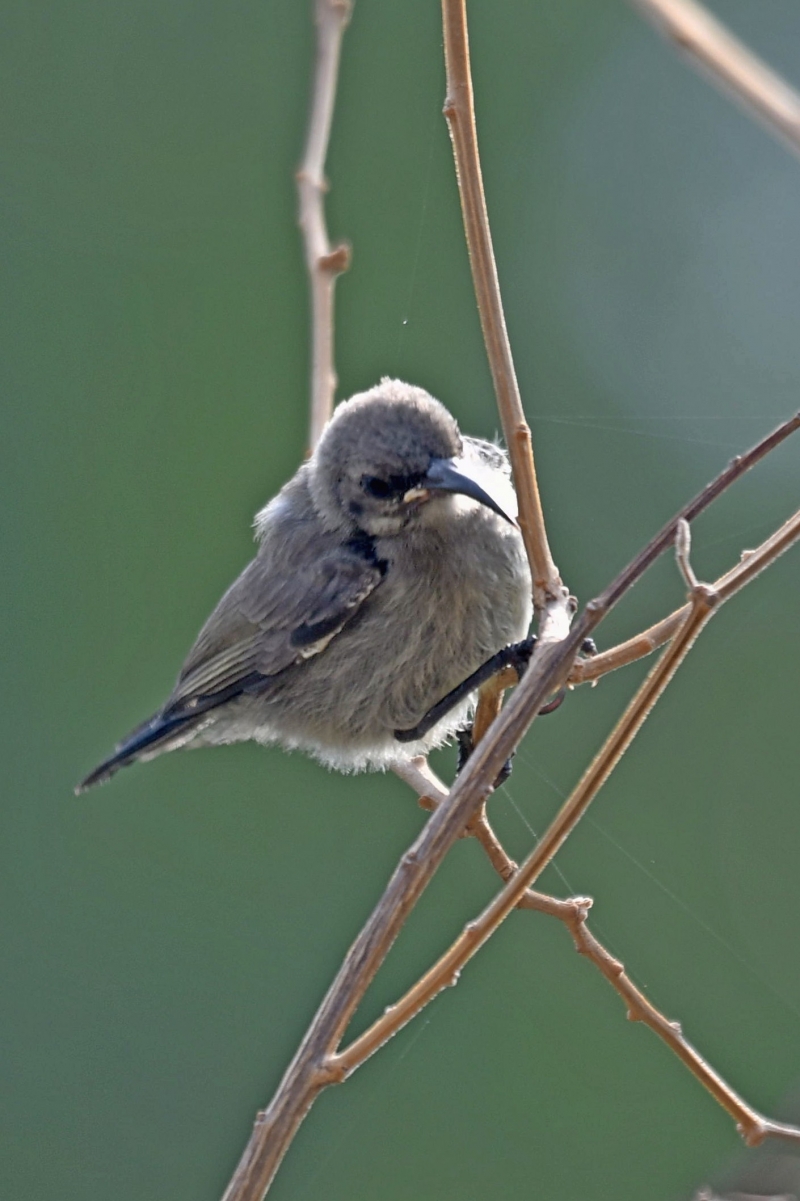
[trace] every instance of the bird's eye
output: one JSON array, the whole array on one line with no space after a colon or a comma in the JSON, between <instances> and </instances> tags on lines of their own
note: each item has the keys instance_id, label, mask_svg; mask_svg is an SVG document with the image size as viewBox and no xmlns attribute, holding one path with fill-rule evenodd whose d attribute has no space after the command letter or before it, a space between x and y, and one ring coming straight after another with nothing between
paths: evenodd
<instances>
[{"instance_id":1,"label":"bird's eye","mask_svg":"<svg viewBox=\"0 0 800 1201\"><path fill-rule=\"evenodd\" d=\"M379 477L365 476L361 482L363 490L369 495L375 498L384 499L390 496L393 490L391 485L388 481L384 480Z\"/></svg>"}]
</instances>

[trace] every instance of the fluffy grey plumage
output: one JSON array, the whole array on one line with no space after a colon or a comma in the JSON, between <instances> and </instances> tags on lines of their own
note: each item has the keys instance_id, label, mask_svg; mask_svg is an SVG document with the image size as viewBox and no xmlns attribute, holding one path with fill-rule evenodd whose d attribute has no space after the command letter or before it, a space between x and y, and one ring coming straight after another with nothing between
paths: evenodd
<instances>
[{"instance_id":1,"label":"fluffy grey plumage","mask_svg":"<svg viewBox=\"0 0 800 1201\"><path fill-rule=\"evenodd\" d=\"M201 631L162 710L136 730L79 786L79 790L109 778L120 766L183 746L205 746L252 739L302 749L341 771L380 768L432 749L464 726L471 701L460 704L417 742L398 743L393 731L413 728L430 708L503 646L524 638L531 619L530 578L521 536L509 516L516 509L506 454L493 444L462 436L448 411L421 388L384 378L378 386L339 405L314 454L256 518L258 553L223 597Z\"/></svg>"}]
</instances>

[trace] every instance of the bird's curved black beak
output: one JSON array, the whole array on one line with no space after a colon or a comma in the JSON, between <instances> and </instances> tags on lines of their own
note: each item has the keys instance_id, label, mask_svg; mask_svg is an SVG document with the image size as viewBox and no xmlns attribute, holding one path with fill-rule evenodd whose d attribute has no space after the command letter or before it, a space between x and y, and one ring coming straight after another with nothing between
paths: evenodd
<instances>
[{"instance_id":1,"label":"bird's curved black beak","mask_svg":"<svg viewBox=\"0 0 800 1201\"><path fill-rule=\"evenodd\" d=\"M430 491L462 494L486 506L513 525L517 524L481 485L471 472L472 465L463 459L457 458L434 458L431 463L421 486Z\"/></svg>"}]
</instances>

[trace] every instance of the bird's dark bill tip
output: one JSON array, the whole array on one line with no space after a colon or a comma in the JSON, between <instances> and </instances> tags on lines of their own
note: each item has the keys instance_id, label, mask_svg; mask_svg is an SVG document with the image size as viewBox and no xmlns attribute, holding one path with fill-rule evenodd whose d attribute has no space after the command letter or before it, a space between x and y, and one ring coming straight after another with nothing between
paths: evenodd
<instances>
[{"instance_id":1,"label":"bird's dark bill tip","mask_svg":"<svg viewBox=\"0 0 800 1201\"><path fill-rule=\"evenodd\" d=\"M114 773L116 769L105 764L102 764L91 772L73 788L73 793L76 797L82 795L94 786L107 782Z\"/></svg>"}]
</instances>

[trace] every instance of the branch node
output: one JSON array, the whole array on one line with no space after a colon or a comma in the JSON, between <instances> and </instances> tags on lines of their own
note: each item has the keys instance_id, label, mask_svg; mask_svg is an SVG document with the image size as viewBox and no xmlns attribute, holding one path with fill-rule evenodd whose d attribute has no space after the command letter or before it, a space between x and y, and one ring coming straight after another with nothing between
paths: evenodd
<instances>
[{"instance_id":1,"label":"branch node","mask_svg":"<svg viewBox=\"0 0 800 1201\"><path fill-rule=\"evenodd\" d=\"M345 1065L339 1061L337 1056L334 1055L326 1057L317 1070L317 1077L318 1081L322 1087L334 1084L342 1083L346 1078L348 1073Z\"/></svg>"},{"instance_id":2,"label":"branch node","mask_svg":"<svg viewBox=\"0 0 800 1201\"><path fill-rule=\"evenodd\" d=\"M347 243L341 243L329 253L320 256L317 261L319 268L333 275L338 275L348 270L352 259L351 246Z\"/></svg>"},{"instance_id":3,"label":"branch node","mask_svg":"<svg viewBox=\"0 0 800 1201\"><path fill-rule=\"evenodd\" d=\"M587 603L586 608L586 614L593 619L602 617L605 613L607 609L607 604L602 597L596 597Z\"/></svg>"},{"instance_id":4,"label":"branch node","mask_svg":"<svg viewBox=\"0 0 800 1201\"><path fill-rule=\"evenodd\" d=\"M693 599L708 609L714 609L721 601L721 596L718 590L712 585L704 583L698 583L692 594Z\"/></svg>"}]
</instances>

